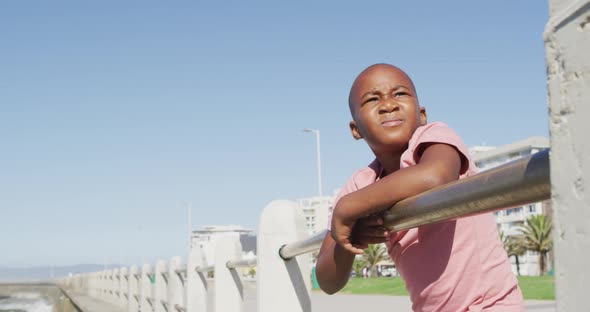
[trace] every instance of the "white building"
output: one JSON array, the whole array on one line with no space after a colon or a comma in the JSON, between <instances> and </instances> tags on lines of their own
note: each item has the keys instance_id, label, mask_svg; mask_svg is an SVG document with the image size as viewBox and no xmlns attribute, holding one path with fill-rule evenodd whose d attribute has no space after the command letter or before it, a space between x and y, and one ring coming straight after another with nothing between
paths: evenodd
<instances>
[{"instance_id":1,"label":"white building","mask_svg":"<svg viewBox=\"0 0 590 312\"><path fill-rule=\"evenodd\" d=\"M191 248L197 247L202 249L205 255L205 258L207 265L215 265L215 249L217 241L222 237L229 236L239 237L242 247L243 252L242 255L243 259L255 258L256 252L256 237L254 231L237 225L229 225L225 226L205 226L200 230L196 230L192 231L191 240Z\"/></svg>"},{"instance_id":2,"label":"white building","mask_svg":"<svg viewBox=\"0 0 590 312\"><path fill-rule=\"evenodd\" d=\"M532 137L527 139L499 147L481 146L476 146L469 149L469 152L480 172L493 168L508 162L514 160L533 154L544 149L549 148L549 142L547 138L541 137ZM509 209L498 211L494 213L499 231L503 232L505 236L520 235L518 229L525 224L525 220L533 215L544 214L550 214L550 207L547 202L538 202L522 206L509 208ZM524 256L519 257L521 275L538 275L538 256L536 252L532 251L527 251ZM510 258L515 275L517 271L514 257Z\"/></svg>"},{"instance_id":3,"label":"white building","mask_svg":"<svg viewBox=\"0 0 590 312\"><path fill-rule=\"evenodd\" d=\"M315 197L305 198L296 200L297 203L302 211L306 221L306 228L309 235L312 235L327 228L328 222L328 217L332 210L335 198L335 196L323 196L321 197L317 196Z\"/></svg>"}]
</instances>

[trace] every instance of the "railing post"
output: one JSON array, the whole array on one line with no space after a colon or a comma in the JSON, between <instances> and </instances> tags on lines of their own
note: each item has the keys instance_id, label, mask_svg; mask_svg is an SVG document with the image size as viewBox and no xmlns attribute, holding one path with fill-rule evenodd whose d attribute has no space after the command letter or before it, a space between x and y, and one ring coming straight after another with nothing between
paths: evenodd
<instances>
[{"instance_id":1,"label":"railing post","mask_svg":"<svg viewBox=\"0 0 590 312\"><path fill-rule=\"evenodd\" d=\"M166 302L167 304L167 281L164 277L163 273L167 273L166 263L161 260L157 262L154 272L154 277L155 281L154 288L154 312L166 312L166 309L163 303Z\"/></svg>"},{"instance_id":2,"label":"railing post","mask_svg":"<svg viewBox=\"0 0 590 312\"><path fill-rule=\"evenodd\" d=\"M97 297L100 299L105 300L106 294L104 290L105 288L105 279L106 271L100 271L96 274L98 274L97 287Z\"/></svg>"},{"instance_id":3,"label":"railing post","mask_svg":"<svg viewBox=\"0 0 590 312\"><path fill-rule=\"evenodd\" d=\"M118 269L110 269L112 270L108 270L108 286L109 284L108 291L108 302L117 305L118 303L117 293L119 286L118 288L119 285L117 277Z\"/></svg>"},{"instance_id":4,"label":"railing post","mask_svg":"<svg viewBox=\"0 0 590 312\"><path fill-rule=\"evenodd\" d=\"M150 264L143 264L140 277L140 292L139 307L141 312L149 312L153 311L152 303L153 299L152 274L152 269Z\"/></svg>"},{"instance_id":5,"label":"railing post","mask_svg":"<svg viewBox=\"0 0 590 312\"><path fill-rule=\"evenodd\" d=\"M265 207L259 220L259 231L257 239L257 294L258 312L311 312L310 287L310 255L306 254L284 261L279 255L279 249L285 244L300 240L306 237L305 221L303 215L297 208L297 203L290 201L281 200L272 202Z\"/></svg>"},{"instance_id":6,"label":"railing post","mask_svg":"<svg viewBox=\"0 0 590 312\"><path fill-rule=\"evenodd\" d=\"M137 266L133 265L129 268L128 281L128 291L127 312L137 312L139 309L139 295L138 288L139 290L140 277L138 274L138 270Z\"/></svg>"},{"instance_id":7,"label":"railing post","mask_svg":"<svg viewBox=\"0 0 590 312\"><path fill-rule=\"evenodd\" d=\"M549 19L544 33L547 67L547 83L550 114L549 118L551 153L550 161L552 196L552 204L554 209L553 224L555 283L556 306L558 311L589 311L587 282L590 278L590 271L587 266L590 261L590 193L589 187L590 175L590 146L588 142L590 107L590 59L587 54L590 49L590 1L586 0L571 1L563 0L549 0Z\"/></svg>"},{"instance_id":8,"label":"railing post","mask_svg":"<svg viewBox=\"0 0 590 312\"><path fill-rule=\"evenodd\" d=\"M214 273L215 279L215 311L224 311L239 312L243 311L243 286L239 275L235 269L230 269L226 266L227 260L240 259L242 250L238 236L229 235L219 238L215 247L215 269Z\"/></svg>"},{"instance_id":9,"label":"railing post","mask_svg":"<svg viewBox=\"0 0 590 312\"><path fill-rule=\"evenodd\" d=\"M118 277L119 279L119 292L118 290L119 296L118 300L119 299L117 304L122 307L127 307L129 298L128 297L128 269L125 267L122 268L120 268Z\"/></svg>"},{"instance_id":10,"label":"railing post","mask_svg":"<svg viewBox=\"0 0 590 312\"><path fill-rule=\"evenodd\" d=\"M169 261L168 272L168 287L167 292L168 294L169 312L174 312L177 305L183 307L185 306L183 298L184 296L184 282L182 276L175 271L179 270L182 266L182 262L181 257L174 257Z\"/></svg>"},{"instance_id":11,"label":"railing post","mask_svg":"<svg viewBox=\"0 0 590 312\"><path fill-rule=\"evenodd\" d=\"M107 292L107 286L108 288L107 279L107 270L103 270L98 273L99 275L99 280L98 293L99 293L98 297L103 300L108 301Z\"/></svg>"},{"instance_id":12,"label":"railing post","mask_svg":"<svg viewBox=\"0 0 590 312\"><path fill-rule=\"evenodd\" d=\"M88 283L88 290L87 294L91 297L98 298L98 294L96 291L96 281L97 273L95 272L91 272L93 273L88 273L84 275L86 276Z\"/></svg>"},{"instance_id":13,"label":"railing post","mask_svg":"<svg viewBox=\"0 0 590 312\"><path fill-rule=\"evenodd\" d=\"M197 268L206 266L207 265L203 250L198 246L192 246L189 252L187 263L186 298L186 302L187 312L196 312L207 311L207 286L206 273L196 271Z\"/></svg>"}]
</instances>

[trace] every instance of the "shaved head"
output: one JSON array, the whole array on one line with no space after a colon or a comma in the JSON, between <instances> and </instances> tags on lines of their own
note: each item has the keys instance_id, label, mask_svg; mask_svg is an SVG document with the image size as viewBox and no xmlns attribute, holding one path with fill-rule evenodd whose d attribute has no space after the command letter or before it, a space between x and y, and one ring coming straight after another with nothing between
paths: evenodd
<instances>
[{"instance_id":1,"label":"shaved head","mask_svg":"<svg viewBox=\"0 0 590 312\"><path fill-rule=\"evenodd\" d=\"M354 119L356 104L362 93L367 91L367 88L371 89L371 85L377 83L374 78L379 75L386 73L397 76L397 79L410 88L416 93L415 87L411 79L404 71L397 67L389 64L379 63L368 67L357 76L350 90L349 97L349 108Z\"/></svg>"}]
</instances>

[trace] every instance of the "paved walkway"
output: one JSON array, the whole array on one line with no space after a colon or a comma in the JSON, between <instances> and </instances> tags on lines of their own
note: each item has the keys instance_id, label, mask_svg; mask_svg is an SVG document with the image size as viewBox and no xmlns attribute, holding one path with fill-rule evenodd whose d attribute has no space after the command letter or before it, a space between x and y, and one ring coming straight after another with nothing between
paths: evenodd
<instances>
[{"instance_id":1,"label":"paved walkway","mask_svg":"<svg viewBox=\"0 0 590 312\"><path fill-rule=\"evenodd\" d=\"M355 312L371 310L380 311L411 311L411 303L408 296L361 295L336 294L331 296L319 291L313 291L311 295L312 309L313 312L330 312L334 311L345 312ZM124 309L97 299L91 298L85 295L78 293L68 293L74 302L86 312L124 312ZM556 312L555 301L527 300L525 303L526 311L537 312ZM244 312L256 312L256 298L255 287L244 286ZM208 311L213 312L214 293L211 290L208 295Z\"/></svg>"},{"instance_id":2,"label":"paved walkway","mask_svg":"<svg viewBox=\"0 0 590 312\"><path fill-rule=\"evenodd\" d=\"M88 296L84 294L70 291L67 291L67 293L73 303L83 310L83 312L126 312L126 310L117 306L101 300L94 298Z\"/></svg>"},{"instance_id":3,"label":"paved walkway","mask_svg":"<svg viewBox=\"0 0 590 312\"><path fill-rule=\"evenodd\" d=\"M330 312L335 311L342 312L377 311L411 311L411 302L408 296L363 295L356 295L342 294L328 295L320 291L312 291L311 295L312 309L313 312ZM525 307L526 311L537 312L556 312L555 301L530 300L525 300ZM244 284L244 312L256 312L256 299L255 286ZM210 291L208 302L213 302L213 295ZM212 305L208 305L208 311L213 312Z\"/></svg>"}]
</instances>

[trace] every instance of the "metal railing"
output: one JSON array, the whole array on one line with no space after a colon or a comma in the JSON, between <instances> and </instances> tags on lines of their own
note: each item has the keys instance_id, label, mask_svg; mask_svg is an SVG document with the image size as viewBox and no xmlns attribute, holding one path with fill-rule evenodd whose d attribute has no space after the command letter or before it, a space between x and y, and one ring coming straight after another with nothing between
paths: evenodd
<instances>
[{"instance_id":1,"label":"metal railing","mask_svg":"<svg viewBox=\"0 0 590 312\"><path fill-rule=\"evenodd\" d=\"M298 241L288 244L282 246L279 250L279 256L284 260L288 260L296 256L312 252L319 250L327 232L327 230L323 230L304 240Z\"/></svg>"},{"instance_id":2,"label":"metal railing","mask_svg":"<svg viewBox=\"0 0 590 312\"><path fill-rule=\"evenodd\" d=\"M252 259L242 259L242 248L238 237L228 236L216 241L214 265L204 260L204 249L191 248L186 266L182 265L179 256L167 262L159 261L154 268L145 263L140 272L135 266L73 277L70 283L87 287L87 292L132 311L172 310L192 312L206 309L208 288L206 278L207 273L213 271L215 300L214 305L217 311L240 311L244 308L243 285L236 268L256 266L256 283L258 312L311 312L309 254L319 249L327 231L323 231L311 237L306 237L305 220L300 208L296 203L289 201L275 201L266 206L261 215L257 240L257 257ZM398 202L385 213L385 225L396 232L426 224L513 207L550 198L549 167L549 149L459 181L453 182Z\"/></svg>"},{"instance_id":3,"label":"metal railing","mask_svg":"<svg viewBox=\"0 0 590 312\"><path fill-rule=\"evenodd\" d=\"M400 201L387 211L384 217L386 227L395 231L399 231L417 227L421 225L504 209L529 203L545 200L551 197L549 166L549 148L539 152L464 179L453 182ZM280 248L279 254L282 259L286 260L296 256L318 250L328 230L319 233L307 239L287 244Z\"/></svg>"},{"instance_id":4,"label":"metal railing","mask_svg":"<svg viewBox=\"0 0 590 312\"><path fill-rule=\"evenodd\" d=\"M398 231L416 227L421 225L504 209L529 203L545 200L551 197L549 166L549 148L534 154L461 180L456 181L403 200L394 205L385 215L385 226L394 231Z\"/></svg>"},{"instance_id":5,"label":"metal railing","mask_svg":"<svg viewBox=\"0 0 590 312\"><path fill-rule=\"evenodd\" d=\"M256 266L257 262L257 258L252 258L250 259L249 259L230 260L226 262L226 267L229 269L233 269L241 267L252 267Z\"/></svg>"}]
</instances>

